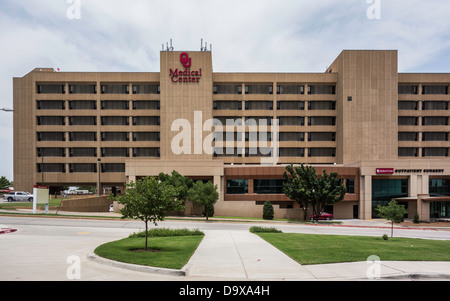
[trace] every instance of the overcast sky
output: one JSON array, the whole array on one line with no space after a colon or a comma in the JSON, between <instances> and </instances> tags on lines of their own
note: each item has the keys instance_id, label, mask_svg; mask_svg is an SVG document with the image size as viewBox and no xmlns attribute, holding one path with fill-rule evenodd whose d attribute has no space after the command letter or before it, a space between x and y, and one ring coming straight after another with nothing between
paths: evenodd
<instances>
[{"instance_id":1,"label":"overcast sky","mask_svg":"<svg viewBox=\"0 0 450 301\"><path fill-rule=\"evenodd\" d=\"M62 71L104 71L159 72L159 53L165 43L172 39L175 50L200 50L200 39L212 45L213 67L216 72L324 72L343 49L395 49L399 51L399 72L450 72L450 1L444 0L224 0L120 0L0 0L0 108L12 108L12 77L22 77L36 67L58 68ZM0 111L0 175L13 180L13 146L12 113Z\"/></svg>"}]
</instances>

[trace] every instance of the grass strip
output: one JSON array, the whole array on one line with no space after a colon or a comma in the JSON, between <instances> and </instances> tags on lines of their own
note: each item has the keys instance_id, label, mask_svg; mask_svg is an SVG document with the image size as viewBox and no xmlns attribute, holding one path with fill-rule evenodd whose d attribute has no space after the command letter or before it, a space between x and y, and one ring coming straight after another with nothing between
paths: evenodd
<instances>
[{"instance_id":1,"label":"grass strip","mask_svg":"<svg viewBox=\"0 0 450 301\"><path fill-rule=\"evenodd\" d=\"M381 261L450 261L450 241L430 240L425 239L403 238L396 237L385 240L381 237L357 236L331 235L300 234L294 233L256 233L261 237L301 264L305 265L348 262L366 261L369 256L374 255L378 256Z\"/></svg>"}]
</instances>

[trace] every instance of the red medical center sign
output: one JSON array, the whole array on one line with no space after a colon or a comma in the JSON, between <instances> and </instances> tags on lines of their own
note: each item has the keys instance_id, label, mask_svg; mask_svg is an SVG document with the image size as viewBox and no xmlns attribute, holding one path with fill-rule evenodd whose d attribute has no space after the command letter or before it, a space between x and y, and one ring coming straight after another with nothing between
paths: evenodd
<instances>
[{"instance_id":1,"label":"red medical center sign","mask_svg":"<svg viewBox=\"0 0 450 301\"><path fill-rule=\"evenodd\" d=\"M174 70L170 68L169 75L171 77L171 81L173 82L188 83L198 83L200 79L202 76L202 70L201 68L197 70L191 70L190 68L192 64L192 59L190 58L188 53L184 52L183 51L180 55L180 61L181 65L184 67L184 70L178 70L178 68Z\"/></svg>"},{"instance_id":2,"label":"red medical center sign","mask_svg":"<svg viewBox=\"0 0 450 301\"><path fill-rule=\"evenodd\" d=\"M376 168L376 174L393 174L394 172L394 168Z\"/></svg>"}]
</instances>

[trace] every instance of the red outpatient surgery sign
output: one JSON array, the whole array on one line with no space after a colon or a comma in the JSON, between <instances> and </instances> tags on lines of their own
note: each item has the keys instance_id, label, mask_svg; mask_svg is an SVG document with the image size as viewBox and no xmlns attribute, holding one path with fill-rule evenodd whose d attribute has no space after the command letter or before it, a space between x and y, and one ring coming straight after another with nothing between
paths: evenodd
<instances>
[{"instance_id":1,"label":"red outpatient surgery sign","mask_svg":"<svg viewBox=\"0 0 450 301\"><path fill-rule=\"evenodd\" d=\"M202 76L202 70L201 68L197 70L191 70L190 68L192 64L192 61L187 52L182 52L180 55L180 62L185 69L183 70L178 70L178 68L174 70L170 68L170 72L169 76L171 77L172 82L194 83L198 83L200 79Z\"/></svg>"},{"instance_id":2,"label":"red outpatient surgery sign","mask_svg":"<svg viewBox=\"0 0 450 301\"><path fill-rule=\"evenodd\" d=\"M394 172L394 168L376 168L376 174L393 174Z\"/></svg>"}]
</instances>

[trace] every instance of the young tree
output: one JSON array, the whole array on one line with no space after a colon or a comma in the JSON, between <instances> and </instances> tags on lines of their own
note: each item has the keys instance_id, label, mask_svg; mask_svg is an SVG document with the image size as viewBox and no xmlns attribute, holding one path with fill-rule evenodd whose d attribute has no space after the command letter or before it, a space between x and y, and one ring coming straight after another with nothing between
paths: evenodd
<instances>
[{"instance_id":1,"label":"young tree","mask_svg":"<svg viewBox=\"0 0 450 301\"><path fill-rule=\"evenodd\" d=\"M157 222L164 220L168 212L175 211L179 211L183 210L182 200L176 199L179 192L175 187L165 182L160 181L153 177L147 177L138 180L127 185L127 188L124 195L116 197L110 197L115 201L125 206L120 211L122 214L122 218L130 218L144 220L146 233L145 240L145 250L148 250L148 222L150 221L157 225Z\"/></svg>"},{"instance_id":2,"label":"young tree","mask_svg":"<svg viewBox=\"0 0 450 301\"><path fill-rule=\"evenodd\" d=\"M188 190L192 187L193 183L193 181L187 177L184 176L177 172L178 171L173 170L171 174L166 174L161 172L158 176L158 178L161 182L165 182L177 188L178 192L177 199L185 201L184 200L186 199Z\"/></svg>"},{"instance_id":3,"label":"young tree","mask_svg":"<svg viewBox=\"0 0 450 301\"><path fill-rule=\"evenodd\" d=\"M407 211L403 205L398 204L395 200L391 200L387 206L382 206L378 205L376 209L378 212L380 217L384 218L391 221L391 237L393 237L393 233L394 223L399 223L403 221L403 218L406 213L407 215Z\"/></svg>"},{"instance_id":4,"label":"young tree","mask_svg":"<svg viewBox=\"0 0 450 301\"><path fill-rule=\"evenodd\" d=\"M193 185L188 191L187 196L188 200L192 202L197 205L206 207L204 211L206 216L206 220L208 220L210 210L206 210L208 206L213 206L219 198L219 194L217 190L217 185L215 185L210 181L203 183L203 181L196 181Z\"/></svg>"},{"instance_id":5,"label":"young tree","mask_svg":"<svg viewBox=\"0 0 450 301\"><path fill-rule=\"evenodd\" d=\"M346 187L337 178L337 173L332 173L328 174L324 169L322 176L318 177L314 167L301 164L300 166L296 166L290 165L286 166L286 170L283 174L285 180L283 188L283 192L291 199L297 201L305 210L305 221L307 216L307 208L311 205L313 212L313 216L315 220L319 219L320 213L324 211L325 206L333 204L340 201L344 198L346 191Z\"/></svg>"}]
</instances>

